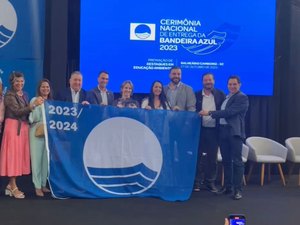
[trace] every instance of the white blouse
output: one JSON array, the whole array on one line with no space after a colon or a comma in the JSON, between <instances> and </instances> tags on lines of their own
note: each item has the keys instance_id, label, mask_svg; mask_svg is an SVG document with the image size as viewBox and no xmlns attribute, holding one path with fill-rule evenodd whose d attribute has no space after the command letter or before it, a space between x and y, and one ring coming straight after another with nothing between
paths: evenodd
<instances>
[{"instance_id":1,"label":"white blouse","mask_svg":"<svg viewBox=\"0 0 300 225\"><path fill-rule=\"evenodd\" d=\"M141 108L144 108L142 109L147 108L145 107L149 105L149 98L145 98L146 99L143 99L141 106ZM162 105L158 108L156 109L162 109L163 111L164 108L162 106ZM167 110L171 110L170 109L168 105L167 103L166 108Z\"/></svg>"}]
</instances>

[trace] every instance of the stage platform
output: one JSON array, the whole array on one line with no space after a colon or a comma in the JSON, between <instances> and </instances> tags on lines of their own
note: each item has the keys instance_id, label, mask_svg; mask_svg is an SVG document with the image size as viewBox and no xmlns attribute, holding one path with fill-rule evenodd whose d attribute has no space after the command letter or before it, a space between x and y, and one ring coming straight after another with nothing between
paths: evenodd
<instances>
[{"instance_id":1,"label":"stage platform","mask_svg":"<svg viewBox=\"0 0 300 225\"><path fill-rule=\"evenodd\" d=\"M26 194L26 199L20 200L4 196L4 189L6 182L6 178L1 178L0 211L0 225L7 225L28 224L33 225L71 225L223 225L224 221L224 217L231 213L241 213L246 215L248 225L291 225L300 223L300 213L299 209L300 201L300 188L297 184L297 176L293 174L286 187L283 187L278 176L274 176L269 184L267 181L264 187L259 186L259 177L253 176L249 184L244 187L243 199L236 201L224 195L218 196L205 190L198 192L194 192L190 200L183 202L168 202L152 198L99 199L94 200L80 199L57 200L52 199L50 195L43 198L39 198L35 197L30 175L19 179L19 185Z\"/></svg>"}]
</instances>

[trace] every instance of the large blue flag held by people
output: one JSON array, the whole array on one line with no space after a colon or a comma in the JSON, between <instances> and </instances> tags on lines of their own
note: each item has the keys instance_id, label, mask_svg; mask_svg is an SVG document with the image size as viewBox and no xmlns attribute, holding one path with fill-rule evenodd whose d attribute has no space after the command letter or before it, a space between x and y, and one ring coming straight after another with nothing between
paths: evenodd
<instances>
[{"instance_id":1,"label":"large blue flag held by people","mask_svg":"<svg viewBox=\"0 0 300 225\"><path fill-rule=\"evenodd\" d=\"M57 198L106 198L129 197L157 197L169 201L186 200L191 196L195 174L200 128L200 120L198 114L191 112L177 112L165 110L151 110L124 108L120 108L109 106L85 105L54 101L46 101L45 106L46 140L49 153L49 181L53 196Z\"/></svg>"}]
</instances>

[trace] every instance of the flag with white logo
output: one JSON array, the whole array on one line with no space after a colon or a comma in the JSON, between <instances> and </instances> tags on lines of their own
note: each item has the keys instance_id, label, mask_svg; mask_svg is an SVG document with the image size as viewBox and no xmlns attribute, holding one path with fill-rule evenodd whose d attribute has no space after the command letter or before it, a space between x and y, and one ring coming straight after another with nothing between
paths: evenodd
<instances>
[{"instance_id":1,"label":"flag with white logo","mask_svg":"<svg viewBox=\"0 0 300 225\"><path fill-rule=\"evenodd\" d=\"M45 0L26 1L14 0L0 0L0 75L2 78L4 87L11 85L7 82L12 71L20 71L24 73L26 80L25 90L28 92L29 96L35 96L37 83L43 77L44 51L45 19Z\"/></svg>"},{"instance_id":2,"label":"flag with white logo","mask_svg":"<svg viewBox=\"0 0 300 225\"><path fill-rule=\"evenodd\" d=\"M72 104L67 102L48 101L45 105L45 121L47 125L46 140L49 152L49 181L53 196L57 198L106 198L129 197L157 197L168 201L186 200L190 197L194 180L200 129L200 120L198 114L191 112L176 112L165 110L152 110L121 108L106 106Z\"/></svg>"}]
</instances>

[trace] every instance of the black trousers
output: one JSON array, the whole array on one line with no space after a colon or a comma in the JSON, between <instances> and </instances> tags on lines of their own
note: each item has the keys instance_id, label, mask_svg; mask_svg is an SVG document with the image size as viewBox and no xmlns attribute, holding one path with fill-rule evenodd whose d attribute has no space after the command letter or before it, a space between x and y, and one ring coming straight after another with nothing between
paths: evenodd
<instances>
[{"instance_id":1,"label":"black trousers","mask_svg":"<svg viewBox=\"0 0 300 225\"><path fill-rule=\"evenodd\" d=\"M230 130L231 128L228 126L220 126L220 149L222 157L222 163L224 167L224 186L228 189L234 189L234 191L242 191L242 183L244 171L244 164L242 160L242 151L243 139L239 136L232 136Z\"/></svg>"},{"instance_id":2,"label":"black trousers","mask_svg":"<svg viewBox=\"0 0 300 225\"><path fill-rule=\"evenodd\" d=\"M217 128L210 128L202 127L201 130L200 136L200 140L198 152L197 167L195 182L200 183L203 179L206 184L214 183L216 179L217 173L217 162L218 140L218 135Z\"/></svg>"}]
</instances>

